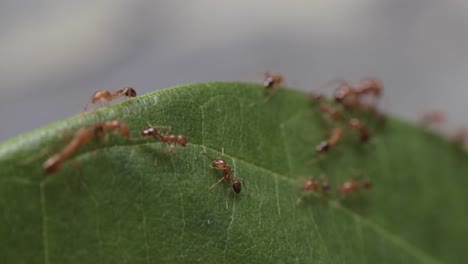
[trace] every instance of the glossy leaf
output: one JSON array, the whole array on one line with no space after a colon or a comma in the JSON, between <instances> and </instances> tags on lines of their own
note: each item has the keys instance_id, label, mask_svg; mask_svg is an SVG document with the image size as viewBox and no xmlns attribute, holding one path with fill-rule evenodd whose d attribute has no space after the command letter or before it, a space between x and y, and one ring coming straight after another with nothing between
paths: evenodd
<instances>
[{"instance_id":1,"label":"glossy leaf","mask_svg":"<svg viewBox=\"0 0 468 264\"><path fill-rule=\"evenodd\" d=\"M0 145L0 205L1 263L265 263L463 263L468 235L468 208L465 203L468 199L467 155L454 144L420 128L392 119L380 128L370 115L358 115L372 127L373 137L369 143L360 143L355 133L347 132L342 142L323 155L315 154L314 147L328 136L333 124L321 115L304 93L281 89L269 98L258 84L220 82L180 86L152 93L91 113L83 114L15 138ZM132 139L127 141L113 134L107 139L95 139L70 158L56 174L45 176L41 165L50 155L62 149L79 127L90 126L97 120L124 120L131 127ZM140 140L139 133L148 123L173 127L171 132L188 136L191 143L172 154L168 153L168 147L156 140ZM214 158L220 156L222 147L235 176L243 179L245 186L239 194L234 194L230 185L224 182L208 190L222 175L210 168L210 160L199 153L205 151ZM373 188L368 191L363 190L343 199L337 193L338 185L360 173L373 181ZM302 196L301 186L308 177L326 174L333 188L327 197L314 193Z\"/></svg>"}]
</instances>

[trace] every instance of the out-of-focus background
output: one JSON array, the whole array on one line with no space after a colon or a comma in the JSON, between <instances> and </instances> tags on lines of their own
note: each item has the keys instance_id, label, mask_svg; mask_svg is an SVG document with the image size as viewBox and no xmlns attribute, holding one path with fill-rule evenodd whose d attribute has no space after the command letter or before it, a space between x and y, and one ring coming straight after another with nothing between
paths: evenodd
<instances>
[{"instance_id":1,"label":"out-of-focus background","mask_svg":"<svg viewBox=\"0 0 468 264\"><path fill-rule=\"evenodd\" d=\"M76 114L82 111L92 92L98 89L115 89L125 86L132 86L141 94L184 83L223 80L261 81L263 77L255 73L268 69L281 72L286 76L289 85L304 90L319 86L331 79L340 77L355 81L367 76L377 76L384 80L385 92L385 108L396 115L416 121L424 110L445 110L453 126L468 124L467 108L468 92L468 0L393 0L383 1L361 0L292 0L286 1L258 0L138 1L110 0L57 1L47 0L24 0L19 1L1 1L0 9L0 142L21 133Z\"/></svg>"}]
</instances>

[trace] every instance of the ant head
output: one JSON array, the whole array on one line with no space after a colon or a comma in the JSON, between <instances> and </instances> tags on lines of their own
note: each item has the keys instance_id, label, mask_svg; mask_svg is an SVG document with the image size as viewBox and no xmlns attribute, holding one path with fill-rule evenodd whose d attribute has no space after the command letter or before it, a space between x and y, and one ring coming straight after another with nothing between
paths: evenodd
<instances>
[{"instance_id":1,"label":"ant head","mask_svg":"<svg viewBox=\"0 0 468 264\"><path fill-rule=\"evenodd\" d=\"M233 183L233 189L235 193L240 193L242 188L241 183L239 180L235 180Z\"/></svg>"},{"instance_id":2,"label":"ant head","mask_svg":"<svg viewBox=\"0 0 468 264\"><path fill-rule=\"evenodd\" d=\"M223 169L223 170L228 167L227 162L223 159L216 159L212 161L212 167L216 169Z\"/></svg>"},{"instance_id":3,"label":"ant head","mask_svg":"<svg viewBox=\"0 0 468 264\"><path fill-rule=\"evenodd\" d=\"M177 142L183 147L185 147L188 142L188 140L185 136L181 135L178 135L177 138Z\"/></svg>"},{"instance_id":4,"label":"ant head","mask_svg":"<svg viewBox=\"0 0 468 264\"><path fill-rule=\"evenodd\" d=\"M328 150L330 145L329 145L328 141L323 141L317 145L315 149L317 153L318 152L323 152Z\"/></svg>"},{"instance_id":5,"label":"ant head","mask_svg":"<svg viewBox=\"0 0 468 264\"><path fill-rule=\"evenodd\" d=\"M152 127L148 127L148 128L143 129L141 133L141 136L144 137L153 137L159 134L159 132L156 128Z\"/></svg>"},{"instance_id":6,"label":"ant head","mask_svg":"<svg viewBox=\"0 0 468 264\"><path fill-rule=\"evenodd\" d=\"M130 87L126 87L124 91L124 95L128 97L136 97L137 95L136 91L132 88Z\"/></svg>"}]
</instances>

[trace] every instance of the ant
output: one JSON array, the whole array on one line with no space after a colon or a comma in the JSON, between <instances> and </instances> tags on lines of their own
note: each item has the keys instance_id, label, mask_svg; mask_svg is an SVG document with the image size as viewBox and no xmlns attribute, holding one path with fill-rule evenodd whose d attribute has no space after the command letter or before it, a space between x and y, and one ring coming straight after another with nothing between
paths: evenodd
<instances>
[{"instance_id":1,"label":"ant","mask_svg":"<svg viewBox=\"0 0 468 264\"><path fill-rule=\"evenodd\" d=\"M213 189L216 185L223 181L223 180L228 183L232 183L232 185L233 189L236 194L240 193L243 185L245 186L243 180L232 175L234 170L228 164L222 157L224 156L224 148L222 148L222 156L215 159L211 157L205 152L203 152L199 153L204 155L208 158L212 160L210 167L215 170L219 170L223 171L223 177L219 179L216 183L209 187L209 190Z\"/></svg>"},{"instance_id":2,"label":"ant","mask_svg":"<svg viewBox=\"0 0 468 264\"><path fill-rule=\"evenodd\" d=\"M157 126L154 126L148 123L149 127L145 128L141 131L141 136L145 138L152 137L159 137L160 141L164 143L169 145L172 151L172 149L174 149L176 144L178 144L183 147L185 147L188 142L188 140L185 136L181 135L179 135L169 134L171 129L169 128L171 127L158 127L160 128L164 128L167 130L163 132L159 130Z\"/></svg>"},{"instance_id":3,"label":"ant","mask_svg":"<svg viewBox=\"0 0 468 264\"><path fill-rule=\"evenodd\" d=\"M314 177L307 179L302 188L303 194L297 199L296 204L298 204L304 199L306 190L307 191L311 191L315 192L321 190L323 194L327 194L330 191L331 187L326 179L323 175L321 176L322 180L323 181L318 181L313 178Z\"/></svg>"},{"instance_id":4,"label":"ant","mask_svg":"<svg viewBox=\"0 0 468 264\"><path fill-rule=\"evenodd\" d=\"M370 139L371 135L367 127L360 121L356 118L351 118L348 122L348 126L353 129L357 131L359 133L359 137L361 142L366 142Z\"/></svg>"},{"instance_id":5,"label":"ant","mask_svg":"<svg viewBox=\"0 0 468 264\"><path fill-rule=\"evenodd\" d=\"M267 71L263 73L265 77L263 84L266 90L267 89L271 89L284 83L284 77L279 73L275 73Z\"/></svg>"},{"instance_id":6,"label":"ant","mask_svg":"<svg viewBox=\"0 0 468 264\"><path fill-rule=\"evenodd\" d=\"M322 182L317 181L313 178L309 178L304 184L302 188L304 192L305 191L309 191L307 190L316 191L320 189L324 192L328 192L331 188L331 187L327 180L323 179L322 180ZM323 176L321 177L323 178Z\"/></svg>"},{"instance_id":7,"label":"ant","mask_svg":"<svg viewBox=\"0 0 468 264\"><path fill-rule=\"evenodd\" d=\"M422 124L425 126L430 126L431 124L438 125L439 125L445 122L446 121L446 117L444 113L440 111L430 111L432 112L427 112L423 114L422 119Z\"/></svg>"},{"instance_id":8,"label":"ant","mask_svg":"<svg viewBox=\"0 0 468 264\"><path fill-rule=\"evenodd\" d=\"M346 103L344 104L349 104L348 98L351 97L351 102L355 102L360 99L360 96L368 94L372 94L374 97L379 98L383 91L383 86L380 80L376 78L365 78L360 81L355 87L347 81L343 80L339 80L340 86L336 90L334 95L336 101ZM353 103L350 104L353 105Z\"/></svg>"},{"instance_id":9,"label":"ant","mask_svg":"<svg viewBox=\"0 0 468 264\"><path fill-rule=\"evenodd\" d=\"M133 88L129 87L124 87L113 92L108 90L99 90L95 91L91 97L91 103L93 104L100 103L102 107L104 105L108 105L110 101L112 101L120 97L125 96L129 98L138 96L136 92ZM86 111L88 104L85 107L85 111Z\"/></svg>"},{"instance_id":10,"label":"ant","mask_svg":"<svg viewBox=\"0 0 468 264\"><path fill-rule=\"evenodd\" d=\"M63 162L68 158L82 145L84 145L90 141L95 137L100 136L98 137L107 136L107 130L114 130L119 131L122 136L127 139L130 137L130 131L128 126L124 123L116 120L101 122L96 123L93 127L87 127L81 128L76 132L74 137L68 145L60 152L52 156L44 162L43 167L47 174L51 174L57 171Z\"/></svg>"},{"instance_id":11,"label":"ant","mask_svg":"<svg viewBox=\"0 0 468 264\"><path fill-rule=\"evenodd\" d=\"M233 189L236 194L240 193L242 188L242 185L244 185L243 180L239 178L232 176L233 170L229 165L223 171L223 177L211 186L209 188L210 191L212 189L223 180L228 183L232 183L232 185Z\"/></svg>"},{"instance_id":12,"label":"ant","mask_svg":"<svg viewBox=\"0 0 468 264\"><path fill-rule=\"evenodd\" d=\"M339 143L343 135L344 130L343 127L337 127L335 128L334 128L328 140L323 141L317 145L315 149L317 153L318 152L324 152L328 150L331 147Z\"/></svg>"},{"instance_id":13,"label":"ant","mask_svg":"<svg viewBox=\"0 0 468 264\"><path fill-rule=\"evenodd\" d=\"M345 181L341 186L339 190L343 198L357 191L362 188L369 189L372 187L372 182L368 179L360 181L351 180Z\"/></svg>"}]
</instances>

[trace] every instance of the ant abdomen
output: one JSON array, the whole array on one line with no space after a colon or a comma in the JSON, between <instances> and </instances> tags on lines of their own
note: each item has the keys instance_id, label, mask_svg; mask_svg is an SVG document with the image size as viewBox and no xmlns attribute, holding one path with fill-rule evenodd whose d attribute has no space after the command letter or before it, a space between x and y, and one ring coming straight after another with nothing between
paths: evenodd
<instances>
[{"instance_id":1,"label":"ant abdomen","mask_svg":"<svg viewBox=\"0 0 468 264\"><path fill-rule=\"evenodd\" d=\"M132 88L130 87L126 87L121 90L123 90L123 94L128 97L136 97L137 95L136 91Z\"/></svg>"},{"instance_id":2,"label":"ant abdomen","mask_svg":"<svg viewBox=\"0 0 468 264\"><path fill-rule=\"evenodd\" d=\"M94 104L98 102L101 102L105 101L110 100L113 96L111 92L107 90L99 90L94 92L91 98L91 102Z\"/></svg>"},{"instance_id":3,"label":"ant abdomen","mask_svg":"<svg viewBox=\"0 0 468 264\"><path fill-rule=\"evenodd\" d=\"M234 181L232 186L235 193L240 193L241 191L242 186L240 185L242 185L240 181L238 180L236 180Z\"/></svg>"}]
</instances>

